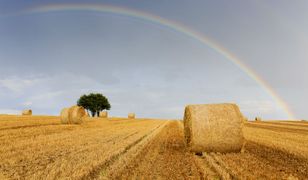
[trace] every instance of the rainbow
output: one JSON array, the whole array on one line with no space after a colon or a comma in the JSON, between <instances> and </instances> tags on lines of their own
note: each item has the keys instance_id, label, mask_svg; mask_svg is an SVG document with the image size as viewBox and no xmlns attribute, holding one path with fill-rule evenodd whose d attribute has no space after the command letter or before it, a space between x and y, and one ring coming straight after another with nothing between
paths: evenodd
<instances>
[{"instance_id":1,"label":"rainbow","mask_svg":"<svg viewBox=\"0 0 308 180\"><path fill-rule=\"evenodd\" d=\"M163 26L175 31L183 34L200 42L213 50L217 52L235 65L251 78L259 84L287 114L289 119L296 119L294 115L284 100L273 90L269 84L268 84L250 68L242 62L239 58L223 47L204 35L178 22L172 21L161 17L156 15L151 14L138 10L115 6L113 5L91 4L49 4L51 5L40 6L28 9L25 13L41 13L61 11L90 11L97 12L108 13L126 16L131 17L149 22Z\"/></svg>"}]
</instances>

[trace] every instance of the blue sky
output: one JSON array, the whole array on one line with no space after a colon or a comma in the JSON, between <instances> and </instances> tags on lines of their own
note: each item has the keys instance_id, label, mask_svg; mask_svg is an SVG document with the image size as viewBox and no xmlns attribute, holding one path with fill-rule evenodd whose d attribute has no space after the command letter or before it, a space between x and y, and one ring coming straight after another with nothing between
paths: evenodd
<instances>
[{"instance_id":1,"label":"blue sky","mask_svg":"<svg viewBox=\"0 0 308 180\"><path fill-rule=\"evenodd\" d=\"M58 114L63 107L74 104L80 95L91 92L101 92L109 98L112 107L110 112L111 116L126 116L128 112L135 112L140 117L169 118L182 118L185 104L233 102L238 104L244 114L250 118L260 116L269 119L288 119L287 113L263 88L240 69L223 56L200 42L184 34L147 21L117 14L83 11L62 11L42 13L22 13L31 8L45 6L52 4L84 4L111 5L141 11L180 23L210 38L237 56L267 83L288 105L297 118L304 119L308 116L305 104L308 99L307 90L308 63L307 59L308 31L307 15L308 1L253 1L236 0L232 1L181 1L177 0L157 1L34 1L0 0L0 113L16 113L26 108L31 108L35 114Z\"/></svg>"}]
</instances>

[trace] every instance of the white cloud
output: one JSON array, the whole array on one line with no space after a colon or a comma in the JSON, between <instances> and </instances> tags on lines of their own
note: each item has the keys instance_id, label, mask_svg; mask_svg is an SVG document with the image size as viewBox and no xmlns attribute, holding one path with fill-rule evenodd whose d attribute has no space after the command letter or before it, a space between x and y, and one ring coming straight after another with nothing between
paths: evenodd
<instances>
[{"instance_id":1,"label":"white cloud","mask_svg":"<svg viewBox=\"0 0 308 180\"><path fill-rule=\"evenodd\" d=\"M23 106L30 106L34 103L30 101L29 101L27 101L20 104Z\"/></svg>"},{"instance_id":2,"label":"white cloud","mask_svg":"<svg viewBox=\"0 0 308 180\"><path fill-rule=\"evenodd\" d=\"M183 89L168 83L169 84L159 83L162 81L151 81L143 83L138 80L133 81L133 83L128 83L128 81L122 81L117 84L104 84L97 80L85 75L64 73L48 76L33 76L33 79L20 77L7 78L0 81L0 87L3 86L13 92L2 91L8 94L17 94L12 96L6 96L0 105L4 108L17 108L21 109L30 108L37 114L58 114L63 107L69 106L75 104L80 95L92 92L97 92L102 93L107 96L112 106L111 111L115 116L122 115L126 116L129 111L136 112L141 117L170 118L176 118L181 119L183 115L185 104L190 103L207 103L219 101L223 101L230 96L224 91L224 96L217 90L202 88L204 89L193 88ZM245 101L243 97L243 102L239 104L244 114L253 117L259 114L272 114L278 114L276 103L269 100L261 100ZM245 97L250 96L252 93L241 95ZM17 111L8 111L14 114Z\"/></svg>"},{"instance_id":3,"label":"white cloud","mask_svg":"<svg viewBox=\"0 0 308 180\"><path fill-rule=\"evenodd\" d=\"M0 109L0 114L14 114L12 115L16 114L20 114L21 111L20 110L12 109Z\"/></svg>"},{"instance_id":4,"label":"white cloud","mask_svg":"<svg viewBox=\"0 0 308 180\"><path fill-rule=\"evenodd\" d=\"M30 101L28 101L32 103L30 104L34 104L31 102L40 101L50 100L63 94L65 92L61 91L56 91L58 92L48 92L41 94L36 95L29 98Z\"/></svg>"},{"instance_id":5,"label":"white cloud","mask_svg":"<svg viewBox=\"0 0 308 180\"><path fill-rule=\"evenodd\" d=\"M31 77L23 78L15 76L13 77L9 77L2 79L0 79L0 88L1 86L9 90L14 92L15 93L20 93L24 91L25 89L30 87L34 85L40 81L40 79L35 78Z\"/></svg>"},{"instance_id":6,"label":"white cloud","mask_svg":"<svg viewBox=\"0 0 308 180\"><path fill-rule=\"evenodd\" d=\"M277 108L275 103L271 101L263 100L265 101L250 100L252 101L244 101L240 103L241 110L245 112L252 113L258 112L259 113L269 113L274 112Z\"/></svg>"},{"instance_id":7,"label":"white cloud","mask_svg":"<svg viewBox=\"0 0 308 180\"><path fill-rule=\"evenodd\" d=\"M46 109L53 109L59 106L60 103L63 98L64 91L57 91L55 92L41 92L35 95L28 97L24 103L22 104L25 106L31 106L31 108Z\"/></svg>"},{"instance_id":8,"label":"white cloud","mask_svg":"<svg viewBox=\"0 0 308 180\"><path fill-rule=\"evenodd\" d=\"M167 107L163 109L161 109L161 112L165 114L166 115L170 115L168 116L173 115L175 115L173 116L181 119L183 117L184 113L184 108L186 107L177 106L179 107Z\"/></svg>"}]
</instances>

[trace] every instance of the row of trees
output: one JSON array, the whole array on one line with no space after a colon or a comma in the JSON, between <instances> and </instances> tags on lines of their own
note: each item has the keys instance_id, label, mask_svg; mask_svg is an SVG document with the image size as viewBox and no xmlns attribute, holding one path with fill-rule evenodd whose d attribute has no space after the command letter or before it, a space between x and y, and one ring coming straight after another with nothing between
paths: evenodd
<instances>
[{"instance_id":1,"label":"row of trees","mask_svg":"<svg viewBox=\"0 0 308 180\"><path fill-rule=\"evenodd\" d=\"M96 116L95 115L99 116L99 113L104 110L110 110L111 106L107 98L103 95L99 93L91 93L87 95L82 95L77 102L77 105L80 106L84 107L88 112L88 114L90 110L92 117Z\"/></svg>"}]
</instances>

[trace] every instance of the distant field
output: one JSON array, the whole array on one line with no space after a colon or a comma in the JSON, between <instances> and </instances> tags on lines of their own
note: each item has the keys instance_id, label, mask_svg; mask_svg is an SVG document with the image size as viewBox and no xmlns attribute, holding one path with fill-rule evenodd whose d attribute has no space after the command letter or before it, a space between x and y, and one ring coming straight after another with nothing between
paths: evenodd
<instances>
[{"instance_id":1,"label":"distant field","mask_svg":"<svg viewBox=\"0 0 308 180\"><path fill-rule=\"evenodd\" d=\"M301 122L254 122L245 124L244 132L246 139L253 141L262 145L268 146L294 155L308 158L308 124Z\"/></svg>"},{"instance_id":2,"label":"distant field","mask_svg":"<svg viewBox=\"0 0 308 180\"><path fill-rule=\"evenodd\" d=\"M246 123L243 130L247 141L244 152L224 154L216 153L203 154L203 156L197 156L187 151L185 147L183 133L183 125L181 121L174 121L142 119L129 120L124 118L112 118L108 119L94 118L87 118L82 125L61 125L58 116L10 116L0 115L0 179L61 179L69 177L75 179L118 179L122 178L133 179L219 179L287 179L293 178L304 179L308 177L308 122L250 122Z\"/></svg>"}]
</instances>

